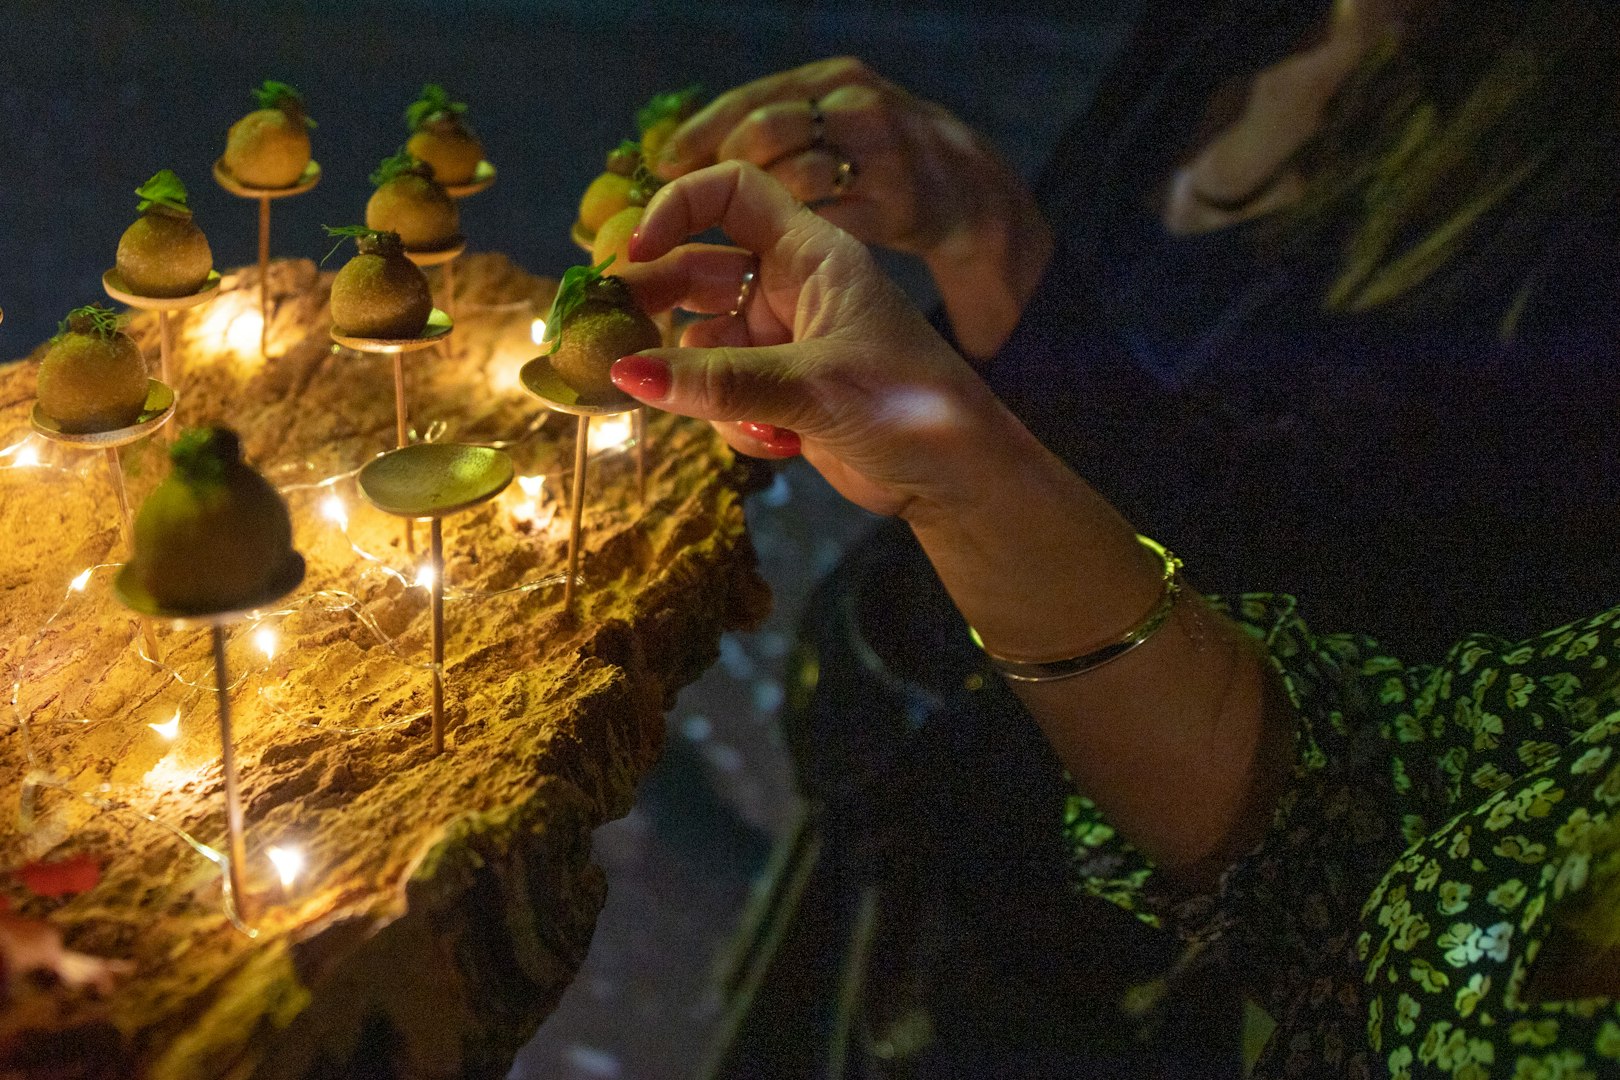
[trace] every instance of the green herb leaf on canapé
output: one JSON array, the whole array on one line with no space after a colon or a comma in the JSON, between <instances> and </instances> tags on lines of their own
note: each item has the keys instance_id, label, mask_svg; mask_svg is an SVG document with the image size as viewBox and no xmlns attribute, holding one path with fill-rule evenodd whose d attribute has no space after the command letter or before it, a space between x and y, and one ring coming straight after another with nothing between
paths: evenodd
<instances>
[{"instance_id":1,"label":"green herb leaf on canap\u00e9","mask_svg":"<svg viewBox=\"0 0 1620 1080\"><path fill-rule=\"evenodd\" d=\"M640 165L642 161L641 145L633 140L623 140L605 156L604 167L608 172L630 177Z\"/></svg>"},{"instance_id":2,"label":"green herb leaf on canap\u00e9","mask_svg":"<svg viewBox=\"0 0 1620 1080\"><path fill-rule=\"evenodd\" d=\"M419 164L418 160L410 154L402 147L398 152L382 160L376 170L370 174L369 181L375 187L380 187L399 176L414 172Z\"/></svg>"},{"instance_id":3,"label":"green herb leaf on canap\u00e9","mask_svg":"<svg viewBox=\"0 0 1620 1080\"><path fill-rule=\"evenodd\" d=\"M229 468L239 460L241 455L239 438L226 428L188 428L176 439L169 452L175 470L189 485L224 483Z\"/></svg>"},{"instance_id":4,"label":"green herb leaf on canap\u00e9","mask_svg":"<svg viewBox=\"0 0 1620 1080\"><path fill-rule=\"evenodd\" d=\"M564 272L552 305L546 319L546 329L543 341L551 343L546 355L554 354L561 345L561 328L568 319L588 298L588 291L603 279L605 271L615 259L614 254L610 256L597 266L574 266Z\"/></svg>"},{"instance_id":5,"label":"green herb leaf on canap\u00e9","mask_svg":"<svg viewBox=\"0 0 1620 1080\"><path fill-rule=\"evenodd\" d=\"M104 338L111 338L121 329L124 319L123 315L97 302L71 310L59 324L57 333L52 339L53 343L72 332L92 333Z\"/></svg>"},{"instance_id":6,"label":"green herb leaf on canap\u00e9","mask_svg":"<svg viewBox=\"0 0 1620 1080\"><path fill-rule=\"evenodd\" d=\"M430 83L424 85L417 101L410 104L405 113L405 120L408 130L414 132L430 122L441 118L458 119L468 110L465 103L452 101L448 93L440 84Z\"/></svg>"},{"instance_id":7,"label":"green herb leaf on canap\u00e9","mask_svg":"<svg viewBox=\"0 0 1620 1080\"><path fill-rule=\"evenodd\" d=\"M685 119L696 112L706 93L700 85L693 84L678 90L663 92L655 95L635 113L635 121L638 132L644 133L655 124L667 118Z\"/></svg>"},{"instance_id":8,"label":"green herb leaf on canap\u00e9","mask_svg":"<svg viewBox=\"0 0 1620 1080\"><path fill-rule=\"evenodd\" d=\"M645 161L641 161L637 166L632 175L632 204L635 204L635 199L639 194L640 204L645 206L665 182L650 169Z\"/></svg>"},{"instance_id":9,"label":"green herb leaf on canap\u00e9","mask_svg":"<svg viewBox=\"0 0 1620 1080\"><path fill-rule=\"evenodd\" d=\"M143 213L155 207L159 207L189 215L188 194L186 186L172 170L162 169L134 191L141 199L137 207L138 212Z\"/></svg>"},{"instance_id":10,"label":"green herb leaf on canap\u00e9","mask_svg":"<svg viewBox=\"0 0 1620 1080\"><path fill-rule=\"evenodd\" d=\"M316 122L308 116L303 96L298 90L289 84L273 80L266 80L263 85L250 91L260 108L269 109L279 109L295 119L302 119L308 128L314 130L317 126Z\"/></svg>"},{"instance_id":11,"label":"green herb leaf on canap\u00e9","mask_svg":"<svg viewBox=\"0 0 1620 1080\"><path fill-rule=\"evenodd\" d=\"M363 225L353 225L337 227L322 225L323 229L329 237L336 238L336 242L321 260L319 265L323 265L341 246L345 239L354 239L357 243L362 240L370 238L378 238L388 235L398 235L368 228Z\"/></svg>"}]
</instances>

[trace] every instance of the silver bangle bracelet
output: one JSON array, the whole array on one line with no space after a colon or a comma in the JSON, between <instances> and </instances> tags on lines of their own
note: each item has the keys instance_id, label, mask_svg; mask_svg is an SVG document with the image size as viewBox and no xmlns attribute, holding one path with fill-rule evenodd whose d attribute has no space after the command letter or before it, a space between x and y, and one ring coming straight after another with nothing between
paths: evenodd
<instances>
[{"instance_id":1,"label":"silver bangle bracelet","mask_svg":"<svg viewBox=\"0 0 1620 1080\"><path fill-rule=\"evenodd\" d=\"M994 668L1007 679L1019 682L1046 682L1067 679L1095 670L1125 655L1153 636L1169 619L1180 591L1179 574L1183 563L1175 555L1148 537L1137 535L1138 542L1156 554L1162 561L1162 593L1154 608L1135 626L1113 641L1081 655L1042 661L1019 660L999 655L987 648L976 630L970 629L974 641L982 649Z\"/></svg>"}]
</instances>

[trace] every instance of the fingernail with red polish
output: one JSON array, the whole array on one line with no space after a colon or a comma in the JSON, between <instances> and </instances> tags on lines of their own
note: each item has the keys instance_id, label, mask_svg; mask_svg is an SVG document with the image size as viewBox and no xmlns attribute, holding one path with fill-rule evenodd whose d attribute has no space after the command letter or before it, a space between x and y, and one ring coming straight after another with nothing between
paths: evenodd
<instances>
[{"instance_id":1,"label":"fingernail with red polish","mask_svg":"<svg viewBox=\"0 0 1620 1080\"><path fill-rule=\"evenodd\" d=\"M639 250L640 246L641 231L638 225L631 233L626 246L626 252L629 262L635 262L643 261Z\"/></svg>"},{"instance_id":2,"label":"fingernail with red polish","mask_svg":"<svg viewBox=\"0 0 1620 1080\"><path fill-rule=\"evenodd\" d=\"M742 432L768 446L775 451L786 454L800 452L800 437L796 432L773 425L753 422L740 422L738 426Z\"/></svg>"},{"instance_id":3,"label":"fingernail with red polish","mask_svg":"<svg viewBox=\"0 0 1620 1080\"><path fill-rule=\"evenodd\" d=\"M672 383L671 371L666 361L653 357L641 355L630 355L617 360L610 369L610 377L615 386L639 399L650 401L661 401L669 394Z\"/></svg>"}]
</instances>

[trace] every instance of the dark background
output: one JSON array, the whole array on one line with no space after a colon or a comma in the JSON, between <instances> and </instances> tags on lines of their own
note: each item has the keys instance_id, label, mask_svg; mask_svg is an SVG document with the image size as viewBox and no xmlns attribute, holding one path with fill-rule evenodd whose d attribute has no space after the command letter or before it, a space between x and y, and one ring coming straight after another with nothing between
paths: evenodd
<instances>
[{"instance_id":1,"label":"dark background","mask_svg":"<svg viewBox=\"0 0 1620 1080\"><path fill-rule=\"evenodd\" d=\"M71 308L102 298L99 280L135 210L134 188L161 167L175 168L191 189L193 209L222 268L256 258L255 206L215 187L209 172L231 122L254 107L247 91L271 77L299 87L320 126L312 138L324 177L313 193L274 204L272 253L319 258L326 248L319 226L361 221L371 169L405 139L401 113L425 81L439 81L464 102L500 175L494 188L462 203L463 226L474 248L501 250L535 273L557 274L579 258L567 235L581 191L601 167L603 151L633 134L632 112L654 92L697 82L714 91L822 56L849 53L975 125L1027 176L1035 171L1064 122L1085 103L1100 65L1117 42L1129 0L1053 3L1011 0L962 7L946 3L824 4L587 3L580 0L296 4L288 2L52 3L6 0L0 11L0 359L26 356ZM788 468L749 508L755 542L779 603L763 631L725 639L720 664L683 695L670 720L668 751L629 816L598 831L596 851L610 878L609 898L587 963L563 1004L519 1059L514 1078L658 1079L690 1076L716 1017L704 985L770 845L794 814L791 778L773 726L783 695L780 670L805 593L866 523L801 466ZM930 299L916 267L895 258L886 264L923 305Z\"/></svg>"}]
</instances>

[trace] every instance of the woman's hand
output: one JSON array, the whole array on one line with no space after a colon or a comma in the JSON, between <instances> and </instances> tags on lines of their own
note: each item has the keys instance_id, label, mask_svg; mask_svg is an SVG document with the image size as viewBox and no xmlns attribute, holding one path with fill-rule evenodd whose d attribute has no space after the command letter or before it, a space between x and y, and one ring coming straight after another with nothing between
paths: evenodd
<instances>
[{"instance_id":1,"label":"woman's hand","mask_svg":"<svg viewBox=\"0 0 1620 1080\"><path fill-rule=\"evenodd\" d=\"M862 507L905 518L963 615L999 655L1030 661L1079 656L1117 639L1160 602L1163 567L1138 544L1128 523L1025 430L875 267L865 247L815 215L755 167L730 161L681 178L662 189L648 207L622 276L648 309L675 305L720 315L689 330L682 349L652 350L617 360L611 375L619 388L657 407L717 422L735 447L760 454L803 453L839 491ZM1188 593L1170 624L1125 658L1073 680L1015 686L1075 779L1134 843L1166 867L1204 877L1270 818L1268 800L1254 797L1260 741L1260 667L1238 630L1227 627ZM684 239L718 225L743 249L685 245ZM1278 772L1267 758L1265 781Z\"/></svg>"},{"instance_id":2,"label":"woman's hand","mask_svg":"<svg viewBox=\"0 0 1620 1080\"><path fill-rule=\"evenodd\" d=\"M1013 430L1023 431L954 350L942 340L874 263L866 247L812 213L757 168L730 161L684 178L662 189L650 204L631 247L632 263L619 273L649 310L678 305L717 316L688 329L681 349L655 350L619 361L612 374L620 388L660 408L714 421L736 449L763 457L801 452L844 496L874 512L911 517L941 511L988 483ZM689 236L720 226L741 249L683 244ZM755 273L739 308L742 280Z\"/></svg>"},{"instance_id":3,"label":"woman's hand","mask_svg":"<svg viewBox=\"0 0 1620 1080\"><path fill-rule=\"evenodd\" d=\"M798 199L862 241L924 256L952 233L987 214L1006 188L1023 186L983 139L941 107L917 98L851 57L822 60L751 82L720 95L681 126L666 143L653 169L666 180L724 160L747 161L768 172ZM852 164L854 174L839 184L841 162Z\"/></svg>"},{"instance_id":4,"label":"woman's hand","mask_svg":"<svg viewBox=\"0 0 1620 1080\"><path fill-rule=\"evenodd\" d=\"M724 160L747 161L768 172L799 200L862 241L919 256L934 276L959 341L969 356L989 356L1006 339L1051 257L1051 233L1023 182L985 140L940 106L922 100L876 74L858 60L846 57L820 61L751 82L722 94L673 133L653 167L666 180Z\"/></svg>"}]
</instances>

